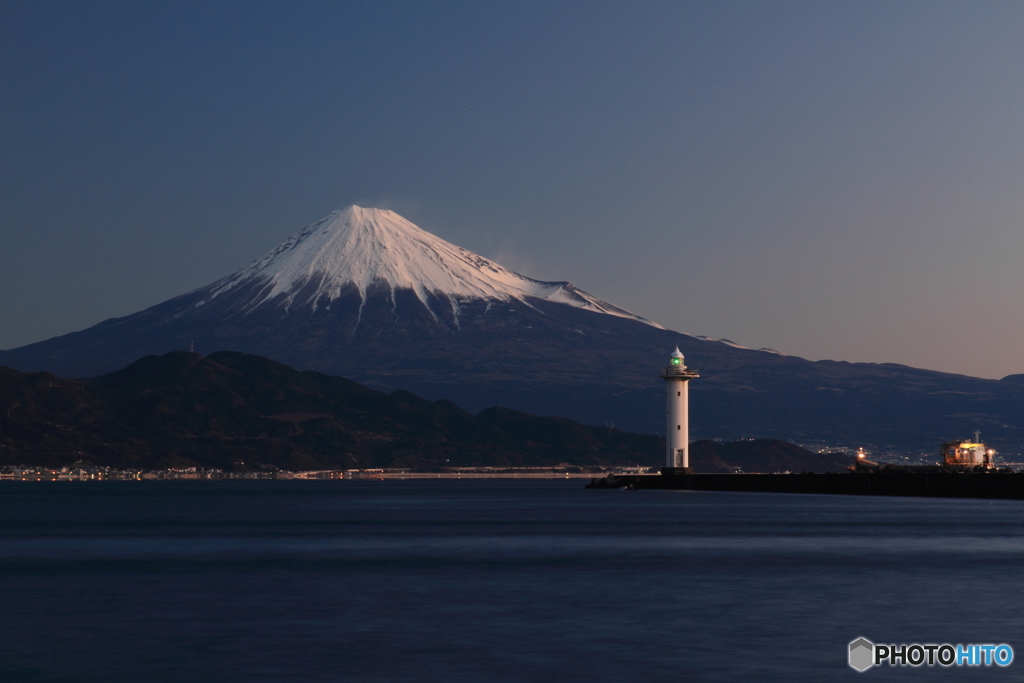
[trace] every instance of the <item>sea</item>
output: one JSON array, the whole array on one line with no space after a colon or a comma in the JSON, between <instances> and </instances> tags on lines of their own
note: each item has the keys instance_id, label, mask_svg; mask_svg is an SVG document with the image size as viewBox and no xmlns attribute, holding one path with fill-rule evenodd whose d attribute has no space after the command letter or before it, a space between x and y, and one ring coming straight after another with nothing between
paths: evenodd
<instances>
[{"instance_id":1,"label":"sea","mask_svg":"<svg viewBox=\"0 0 1024 683\"><path fill-rule=\"evenodd\" d=\"M582 480L0 482L0 682L323 682L886 681L999 681L1024 679L1024 502L718 492L587 490ZM1019 658L1006 666L874 666L861 673L848 666L848 645L860 636L879 644L1008 644Z\"/></svg>"}]
</instances>

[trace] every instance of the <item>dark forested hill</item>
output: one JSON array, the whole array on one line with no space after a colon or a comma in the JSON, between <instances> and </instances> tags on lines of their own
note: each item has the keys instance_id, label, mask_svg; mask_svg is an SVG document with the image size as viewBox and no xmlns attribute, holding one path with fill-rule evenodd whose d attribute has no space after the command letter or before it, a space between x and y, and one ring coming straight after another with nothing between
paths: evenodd
<instances>
[{"instance_id":1,"label":"dark forested hill","mask_svg":"<svg viewBox=\"0 0 1024 683\"><path fill-rule=\"evenodd\" d=\"M237 470L271 466L287 469L390 466L521 465L659 463L662 448L660 437L581 425L562 418L541 418L497 407L475 417L447 400L429 401L403 390L386 395L348 380L311 371L301 372L261 357L224 351L205 358L195 353L175 352L160 356L148 356L119 371L88 380L66 380L47 373L23 373L0 367L0 463L69 464L78 460L118 467L203 466Z\"/></svg>"},{"instance_id":2,"label":"dark forested hill","mask_svg":"<svg viewBox=\"0 0 1024 683\"><path fill-rule=\"evenodd\" d=\"M0 366L0 464L67 465L82 460L103 466L153 468L200 466L237 471L274 467L291 470L336 468L540 465L632 465L661 466L664 446L661 437L579 424L561 417L540 417L505 408L488 408L475 417L447 400L429 401L403 390L386 395L346 379L311 371L301 372L262 357L221 351L205 358L195 353L174 352L161 356L148 356L117 372L87 380L67 380L48 373L23 373ZM834 457L826 463L818 455L776 440L733 444L695 443L693 464L698 471L839 469L844 463Z\"/></svg>"}]
</instances>

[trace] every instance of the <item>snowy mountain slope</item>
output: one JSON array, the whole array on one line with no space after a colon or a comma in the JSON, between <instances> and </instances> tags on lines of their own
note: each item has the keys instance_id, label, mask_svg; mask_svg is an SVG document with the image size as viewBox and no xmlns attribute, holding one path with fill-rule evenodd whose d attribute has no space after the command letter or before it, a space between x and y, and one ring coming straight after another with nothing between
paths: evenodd
<instances>
[{"instance_id":1,"label":"snowy mountain slope","mask_svg":"<svg viewBox=\"0 0 1024 683\"><path fill-rule=\"evenodd\" d=\"M198 308L219 297L244 287L253 290L240 312L247 313L268 304L288 310L297 305L327 309L354 285L363 306L372 288L385 288L393 305L397 306L396 291L411 290L434 319L439 320L438 301L451 310L443 312L458 326L461 306L468 301L519 301L528 304L532 297L638 321L657 328L661 326L573 287L569 282L544 282L523 276L427 232L392 211L354 206L336 211L294 235L245 268L201 290L208 294L194 305Z\"/></svg>"}]
</instances>

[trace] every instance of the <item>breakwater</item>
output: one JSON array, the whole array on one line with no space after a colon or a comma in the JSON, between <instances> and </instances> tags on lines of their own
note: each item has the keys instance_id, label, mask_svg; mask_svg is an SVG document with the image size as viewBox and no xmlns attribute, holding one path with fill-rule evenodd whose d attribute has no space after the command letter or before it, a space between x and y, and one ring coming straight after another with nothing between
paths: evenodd
<instances>
[{"instance_id":1,"label":"breakwater","mask_svg":"<svg viewBox=\"0 0 1024 683\"><path fill-rule=\"evenodd\" d=\"M612 475L593 479L587 488L609 488L716 491L902 496L1024 499L1024 476L1007 471L989 472L954 472L950 471L922 472L891 471L871 472L764 474L701 474L685 473L667 468L659 475Z\"/></svg>"}]
</instances>

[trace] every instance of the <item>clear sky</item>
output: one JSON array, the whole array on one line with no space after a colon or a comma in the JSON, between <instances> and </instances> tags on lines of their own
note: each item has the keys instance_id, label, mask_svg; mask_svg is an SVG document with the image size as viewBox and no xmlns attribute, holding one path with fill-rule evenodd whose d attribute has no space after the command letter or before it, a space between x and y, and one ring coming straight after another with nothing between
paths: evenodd
<instances>
[{"instance_id":1,"label":"clear sky","mask_svg":"<svg viewBox=\"0 0 1024 683\"><path fill-rule=\"evenodd\" d=\"M816 359L893 362L990 378L1024 372L1024 3L1003 1L655 2L549 1L405 2L29 2L0 0L0 348L10 348L122 316L211 282L243 266L310 222L351 203L394 209L431 232L534 278L563 280L670 328Z\"/></svg>"}]
</instances>

